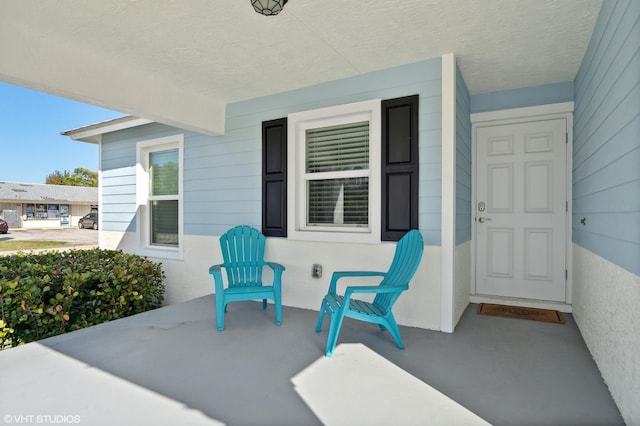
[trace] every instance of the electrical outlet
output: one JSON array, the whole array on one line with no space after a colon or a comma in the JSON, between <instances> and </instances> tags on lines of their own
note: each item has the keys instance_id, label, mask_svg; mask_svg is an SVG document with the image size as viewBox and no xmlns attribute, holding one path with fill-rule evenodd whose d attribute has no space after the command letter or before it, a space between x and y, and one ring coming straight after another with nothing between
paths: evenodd
<instances>
[{"instance_id":1,"label":"electrical outlet","mask_svg":"<svg viewBox=\"0 0 640 426\"><path fill-rule=\"evenodd\" d=\"M320 278L322 275L322 265L318 264L313 264L312 267L312 278Z\"/></svg>"}]
</instances>

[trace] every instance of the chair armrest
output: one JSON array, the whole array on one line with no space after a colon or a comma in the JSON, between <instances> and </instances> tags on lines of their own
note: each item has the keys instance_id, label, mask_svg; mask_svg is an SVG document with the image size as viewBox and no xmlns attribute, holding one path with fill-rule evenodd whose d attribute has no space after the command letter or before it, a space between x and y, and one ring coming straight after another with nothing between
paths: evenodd
<instances>
[{"instance_id":1,"label":"chair armrest","mask_svg":"<svg viewBox=\"0 0 640 426\"><path fill-rule=\"evenodd\" d=\"M278 263L274 262L264 262L265 265L271 268L274 272L278 270L283 271L286 269L284 266Z\"/></svg>"},{"instance_id":2,"label":"chair armrest","mask_svg":"<svg viewBox=\"0 0 640 426\"><path fill-rule=\"evenodd\" d=\"M284 265L274 262L264 262L264 265L267 266L273 270L273 283L274 289L278 292L280 292L281 284L281 280L282 274L285 269Z\"/></svg>"},{"instance_id":3,"label":"chair armrest","mask_svg":"<svg viewBox=\"0 0 640 426\"><path fill-rule=\"evenodd\" d=\"M217 265L212 265L209 269L209 273L212 274L215 272L221 272L222 267L226 266L223 264L215 264Z\"/></svg>"},{"instance_id":4,"label":"chair armrest","mask_svg":"<svg viewBox=\"0 0 640 426\"><path fill-rule=\"evenodd\" d=\"M222 294L224 291L224 286L222 274L222 269L227 265L223 264L212 265L209 269L209 273L213 276L216 294Z\"/></svg>"},{"instance_id":5,"label":"chair armrest","mask_svg":"<svg viewBox=\"0 0 640 426\"><path fill-rule=\"evenodd\" d=\"M403 286L382 287L380 286L349 286L345 289L345 293L344 297L347 298L352 294L363 293L391 293L402 292L408 288L407 284Z\"/></svg>"},{"instance_id":6,"label":"chair armrest","mask_svg":"<svg viewBox=\"0 0 640 426\"><path fill-rule=\"evenodd\" d=\"M385 276L387 272L371 271L337 271L332 274L332 277L328 293L336 293L337 281L340 279L346 277L357 277L380 276Z\"/></svg>"}]
</instances>

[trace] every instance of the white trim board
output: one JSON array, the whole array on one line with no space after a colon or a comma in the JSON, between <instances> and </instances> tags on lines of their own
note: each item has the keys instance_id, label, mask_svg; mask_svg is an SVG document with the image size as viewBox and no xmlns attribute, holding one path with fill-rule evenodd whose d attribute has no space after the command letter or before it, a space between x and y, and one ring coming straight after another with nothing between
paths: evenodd
<instances>
[{"instance_id":1,"label":"white trim board","mask_svg":"<svg viewBox=\"0 0 640 426\"><path fill-rule=\"evenodd\" d=\"M511 109L474 113L470 115L472 125L473 124L478 123L493 122L503 120L516 120L526 118L527 119L540 116L552 115L572 113L574 109L574 102L563 102L565 103L560 103Z\"/></svg>"},{"instance_id":2,"label":"white trim board","mask_svg":"<svg viewBox=\"0 0 640 426\"><path fill-rule=\"evenodd\" d=\"M442 55L442 164L441 253L441 331L450 333L454 332L455 322L455 240L456 194L456 89L456 61L453 53Z\"/></svg>"},{"instance_id":3,"label":"white trim board","mask_svg":"<svg viewBox=\"0 0 640 426\"><path fill-rule=\"evenodd\" d=\"M74 140L97 144L101 142L102 135L108 133L140 126L154 122L147 119L130 116L122 117L82 127L65 131L60 134L66 136L67 136Z\"/></svg>"}]
</instances>

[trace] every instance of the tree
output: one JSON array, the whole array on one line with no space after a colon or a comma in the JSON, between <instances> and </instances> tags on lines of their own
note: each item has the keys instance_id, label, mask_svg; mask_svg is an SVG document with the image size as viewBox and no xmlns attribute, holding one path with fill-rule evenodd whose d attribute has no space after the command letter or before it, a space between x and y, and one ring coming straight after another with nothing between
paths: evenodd
<instances>
[{"instance_id":1,"label":"tree","mask_svg":"<svg viewBox=\"0 0 640 426\"><path fill-rule=\"evenodd\" d=\"M75 168L73 173L65 170L63 173L57 170L46 177L45 184L77 186L94 187L98 187L98 173L84 168Z\"/></svg>"}]
</instances>

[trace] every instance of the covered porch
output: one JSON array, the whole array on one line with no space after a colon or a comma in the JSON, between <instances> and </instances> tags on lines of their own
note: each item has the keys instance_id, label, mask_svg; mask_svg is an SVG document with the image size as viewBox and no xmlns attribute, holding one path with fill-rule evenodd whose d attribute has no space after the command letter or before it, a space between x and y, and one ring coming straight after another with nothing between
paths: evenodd
<instances>
[{"instance_id":1,"label":"covered porch","mask_svg":"<svg viewBox=\"0 0 640 426\"><path fill-rule=\"evenodd\" d=\"M150 424L308 425L313 424L505 424L625 424L571 315L564 313L565 325L477 315L477 305L469 305L453 334L408 327L400 327L406 349L398 350L389 334L372 325L345 320L334 357L325 359L326 323L322 333L314 333L317 311L283 307L283 324L276 328L272 305L263 311L257 302L230 303L223 333L215 328L215 295L208 296L0 352L1 389L0 404L4 424L43 420L89 425Z\"/></svg>"},{"instance_id":2,"label":"covered porch","mask_svg":"<svg viewBox=\"0 0 640 426\"><path fill-rule=\"evenodd\" d=\"M171 271L186 300L210 291L199 277L211 263L209 244L230 222L260 224L259 213L246 219L221 208L197 210L200 202L236 202L238 192L254 212L261 201L258 149L261 122L308 108L416 93L412 84L425 92L423 149L428 151L420 227L430 234L429 257L435 261L423 281L437 291L413 296L421 305L415 312L435 317L434 324L453 335L412 328L401 329L408 349L398 350L390 339L367 324L346 323L341 335L339 353L328 361L321 356L326 333L313 333L316 312L287 307L282 328L249 303L231 307L227 330L216 332L212 295L135 317L0 353L0 407L5 423L37 422L37 415L72 416L61 420L86 424L193 424L197 423L256 424L373 423L387 412L400 425L399 415L409 413L406 423L466 423L483 420L495 424L614 424L623 422L592 358L592 352L627 422L633 425L638 417L638 306L637 196L637 131L638 2L628 1L482 2L444 1L394 0L362 13L362 1L291 2L275 21L256 15L247 2L195 1L187 7L180 1L158 7L154 2L68 0L62 7L58 2L3 2L0 16L0 80L113 109L147 120L149 140L172 127L194 133L187 145L192 161L204 158L221 164L214 149L224 144L256 155L252 162L230 165L251 183L222 199L207 192L211 188L229 189L224 172L212 177L213 167L190 166L189 188L195 196L185 225L187 250L196 254ZM568 314L566 326L476 316L474 304L467 307L460 323L455 322L472 295L474 186L469 114L575 100L572 181L565 209L572 222L565 276L573 284L569 302L581 329ZM101 209L100 244L123 241L135 253L135 140L114 139L101 147ZM338 379L327 383L314 375L319 391L305 392L304 377L327 366ZM431 73L406 73L404 65L435 60ZM367 380L386 367L393 372L383 386L372 386ZM278 258L293 259L297 247L288 240ZM422 393L417 405L408 404L417 389ZM304 265L296 273L288 276L309 277ZM350 404L337 408L331 397ZM430 399L431 388L445 396ZM212 224L209 212L221 213ZM383 405L374 398L389 395ZM458 107L457 96L468 98Z\"/></svg>"}]
</instances>

